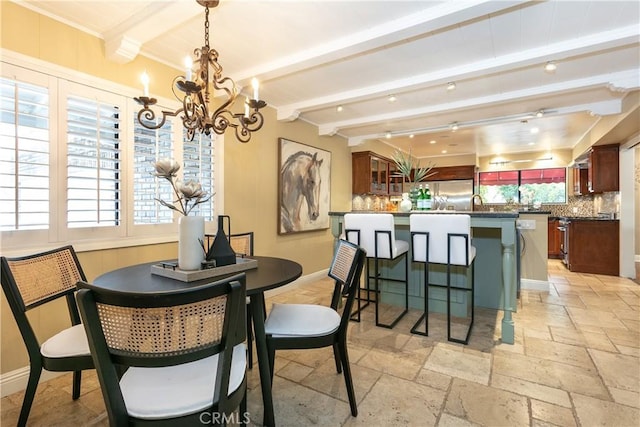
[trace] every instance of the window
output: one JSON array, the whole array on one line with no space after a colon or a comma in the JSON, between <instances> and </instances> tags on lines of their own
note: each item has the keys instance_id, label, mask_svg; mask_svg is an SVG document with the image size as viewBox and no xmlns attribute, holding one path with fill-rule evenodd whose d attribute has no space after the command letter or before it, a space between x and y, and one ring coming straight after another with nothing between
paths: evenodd
<instances>
[{"instance_id":1,"label":"window","mask_svg":"<svg viewBox=\"0 0 640 427\"><path fill-rule=\"evenodd\" d=\"M0 230L48 229L49 225L49 163L50 155L49 132L49 97L48 88L1 78L0 83L1 98L0 125Z\"/></svg>"},{"instance_id":2,"label":"window","mask_svg":"<svg viewBox=\"0 0 640 427\"><path fill-rule=\"evenodd\" d=\"M134 203L134 224L143 224L172 223L173 212L157 203L156 198L163 200L175 200L170 187L162 184L152 173L152 163L158 159L173 158L173 121L167 121L161 129L151 130L144 127L137 121L137 112L131 121L134 125L134 142L133 146L134 152L134 169L133 182L135 198Z\"/></svg>"},{"instance_id":3,"label":"window","mask_svg":"<svg viewBox=\"0 0 640 427\"><path fill-rule=\"evenodd\" d=\"M159 204L156 199L175 200L172 189L154 176L152 163L161 158L174 158L181 163L180 178L198 180L208 194L215 194L215 163L222 150L213 137L196 135L193 141L187 141L179 118L171 118L158 130L149 130L137 122L138 106L129 95L121 93L124 89L109 82L77 76L83 82L72 82L74 72L43 63L33 71L19 66L21 59L3 59L0 80L0 229L3 247L7 250L36 246L41 247L80 243L94 249L131 245L143 238L145 243L171 241L177 237L177 213ZM198 206L196 213L210 220L214 217L214 199ZM165 109L171 109L171 102L164 100Z\"/></svg>"},{"instance_id":4,"label":"window","mask_svg":"<svg viewBox=\"0 0 640 427\"><path fill-rule=\"evenodd\" d=\"M213 140L210 135L196 134L191 142L186 135L186 130L183 129L183 175L185 181L193 180L201 183L203 190L209 195L214 195L214 159ZM213 220L213 197L208 202L199 204L194 208L193 212L198 215L202 216L209 220Z\"/></svg>"},{"instance_id":5,"label":"window","mask_svg":"<svg viewBox=\"0 0 640 427\"><path fill-rule=\"evenodd\" d=\"M541 203L566 203L566 168L551 168L549 169L536 169L516 171L484 172L479 173L479 191L486 203L507 203L511 202L524 204Z\"/></svg>"},{"instance_id":6,"label":"window","mask_svg":"<svg viewBox=\"0 0 640 427\"><path fill-rule=\"evenodd\" d=\"M118 106L113 106L97 101L69 95L66 108L67 118L67 224L69 228L104 226L119 226L121 219L121 174L119 133L120 123Z\"/></svg>"}]
</instances>

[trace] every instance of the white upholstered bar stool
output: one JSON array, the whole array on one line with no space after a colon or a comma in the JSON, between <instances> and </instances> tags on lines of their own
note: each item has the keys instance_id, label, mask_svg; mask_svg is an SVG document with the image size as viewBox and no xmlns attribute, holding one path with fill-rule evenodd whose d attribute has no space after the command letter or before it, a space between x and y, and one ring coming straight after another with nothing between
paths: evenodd
<instances>
[{"instance_id":1,"label":"white upholstered bar stool","mask_svg":"<svg viewBox=\"0 0 640 427\"><path fill-rule=\"evenodd\" d=\"M357 315L359 321L360 311L369 304L370 280L374 281L375 322L377 326L393 328L397 323L408 311L408 270L409 266L408 257L409 244L405 241L395 239L395 226L393 214L382 214L350 213L344 215L344 233L347 240L360 246L366 251L367 256L365 280L367 293L367 304L362 308L360 304L360 292L358 292L358 308ZM391 323L384 323L379 320L380 280L391 282L397 282L404 283L405 300L404 309ZM385 260L394 261L401 257L405 258L405 268L404 279L389 277L381 277L379 270L379 260ZM374 275L370 274L370 260L373 260L374 268Z\"/></svg>"},{"instance_id":2,"label":"white upholstered bar stool","mask_svg":"<svg viewBox=\"0 0 640 427\"><path fill-rule=\"evenodd\" d=\"M467 345L474 319L474 271L473 266L476 253L476 248L471 245L471 235L470 216L458 214L411 214L410 219L410 228L412 248L412 261L425 263L424 274L425 297L424 304L424 313L412 327L411 332L422 335L428 335L429 303L429 286L446 288L447 340ZM470 311L470 322L464 339L451 338L451 294L452 290L457 293L471 294L465 301L471 306L467 308L467 316ZM463 286L451 284L451 271L453 266L460 266L470 270L471 280ZM436 284L429 281L429 264L441 264L446 266L446 284ZM417 328L424 318L425 324L424 333Z\"/></svg>"}]
</instances>

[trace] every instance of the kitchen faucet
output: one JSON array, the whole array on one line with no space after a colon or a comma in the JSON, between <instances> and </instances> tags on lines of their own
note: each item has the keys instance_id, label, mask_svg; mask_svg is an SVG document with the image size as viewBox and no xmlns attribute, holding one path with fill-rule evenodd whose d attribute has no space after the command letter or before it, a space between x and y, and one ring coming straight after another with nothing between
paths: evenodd
<instances>
[{"instance_id":1,"label":"kitchen faucet","mask_svg":"<svg viewBox=\"0 0 640 427\"><path fill-rule=\"evenodd\" d=\"M475 204L476 198L479 199L479 203L478 203L481 207L484 203L484 202L480 194L473 194L470 200L470 210L473 211L475 210Z\"/></svg>"}]
</instances>

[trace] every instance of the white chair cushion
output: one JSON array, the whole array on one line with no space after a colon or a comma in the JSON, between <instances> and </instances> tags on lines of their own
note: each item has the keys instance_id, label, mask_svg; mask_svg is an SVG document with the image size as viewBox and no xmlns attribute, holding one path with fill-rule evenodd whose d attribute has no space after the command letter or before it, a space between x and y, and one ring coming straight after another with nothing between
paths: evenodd
<instances>
[{"instance_id":1,"label":"white chair cushion","mask_svg":"<svg viewBox=\"0 0 640 427\"><path fill-rule=\"evenodd\" d=\"M360 230L359 242L356 233L348 233L347 240L360 246L367 252L367 257L374 258L376 253L376 231L389 231L391 236L392 247L389 249L388 238L386 234L378 234L377 249L378 258L385 259L392 259L408 251L409 246L408 242L395 239L395 226L393 214L358 214L350 213L344 215L344 230Z\"/></svg>"},{"instance_id":2,"label":"white chair cushion","mask_svg":"<svg viewBox=\"0 0 640 427\"><path fill-rule=\"evenodd\" d=\"M465 247L464 237L452 237L451 244L451 264L466 266L471 264L476 254L476 248L471 245L471 235L470 216L461 214L411 214L410 219L410 232L428 232L430 237L429 244L429 263L447 264L448 233L468 235L467 246ZM421 262L426 262L426 240L424 235L413 235L413 260ZM469 254L468 265L466 261L467 250Z\"/></svg>"},{"instance_id":3,"label":"white chair cushion","mask_svg":"<svg viewBox=\"0 0 640 427\"><path fill-rule=\"evenodd\" d=\"M41 352L44 357L53 358L59 358L86 355L91 355L85 330L83 325L79 324L66 329L58 333L47 340L41 345Z\"/></svg>"},{"instance_id":4,"label":"white chair cushion","mask_svg":"<svg viewBox=\"0 0 640 427\"><path fill-rule=\"evenodd\" d=\"M339 327L341 318L339 314L331 308L319 305L307 304L280 304L274 303L271 311L265 323L265 328L266 334L270 334L276 337L310 337L326 335L335 332Z\"/></svg>"},{"instance_id":5,"label":"white chair cushion","mask_svg":"<svg viewBox=\"0 0 640 427\"><path fill-rule=\"evenodd\" d=\"M407 241L401 240L395 240L395 249L396 257L406 252L408 252L409 248L409 244Z\"/></svg>"},{"instance_id":6,"label":"white chair cushion","mask_svg":"<svg viewBox=\"0 0 640 427\"><path fill-rule=\"evenodd\" d=\"M142 419L158 419L176 417L196 413L211 406L217 372L218 354L204 359L176 366L155 368L129 368L120 381L120 385L127 410L130 416ZM230 394L239 388L246 374L246 345L242 343L235 346L233 350L231 370L228 390Z\"/></svg>"}]
</instances>

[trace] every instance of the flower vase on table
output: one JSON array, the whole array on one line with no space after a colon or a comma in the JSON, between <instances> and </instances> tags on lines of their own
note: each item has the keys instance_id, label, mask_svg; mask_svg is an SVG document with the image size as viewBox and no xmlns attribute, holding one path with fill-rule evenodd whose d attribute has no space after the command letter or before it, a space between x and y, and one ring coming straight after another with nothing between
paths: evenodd
<instances>
[{"instance_id":1,"label":"flower vase on table","mask_svg":"<svg viewBox=\"0 0 640 427\"><path fill-rule=\"evenodd\" d=\"M178 254L178 267L182 270L199 270L205 254L203 245L204 235L204 217L195 215L189 216L190 212L199 204L209 201L211 197L202 188L201 184L192 180L185 182L177 178L180 166L174 159L162 159L153 164L155 170L154 175L168 181L176 197L175 201L170 202L157 198L156 199L161 205L180 213L179 221Z\"/></svg>"},{"instance_id":2,"label":"flower vase on table","mask_svg":"<svg viewBox=\"0 0 640 427\"><path fill-rule=\"evenodd\" d=\"M204 251L201 243L204 238L204 218L200 216L181 216L179 219L179 234L178 257L178 267L182 270L199 270L204 259Z\"/></svg>"}]
</instances>

